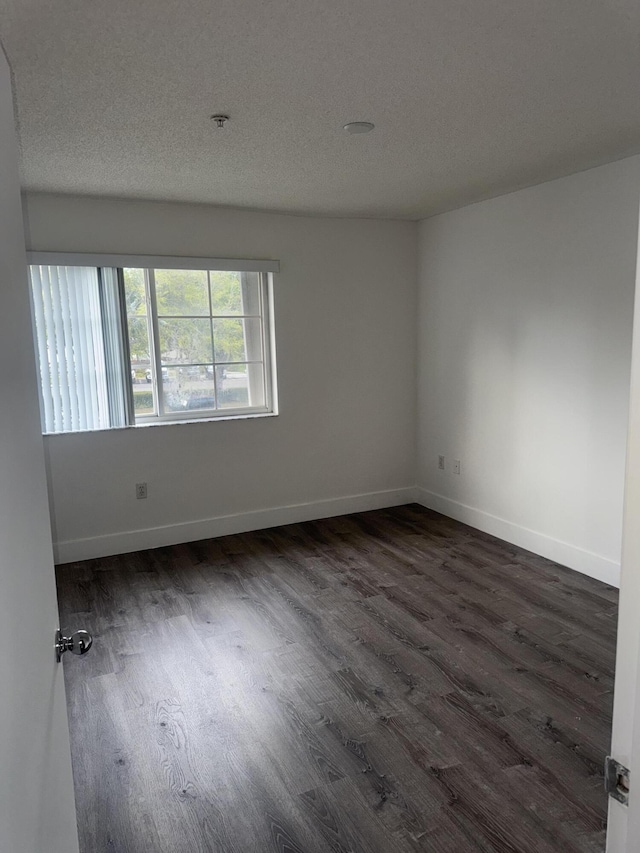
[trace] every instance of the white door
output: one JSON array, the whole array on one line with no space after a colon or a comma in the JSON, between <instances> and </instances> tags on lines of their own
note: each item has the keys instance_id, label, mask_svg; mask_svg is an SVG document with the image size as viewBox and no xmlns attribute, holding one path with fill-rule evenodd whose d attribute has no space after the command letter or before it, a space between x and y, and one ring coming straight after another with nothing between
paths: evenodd
<instances>
[{"instance_id":1,"label":"white door","mask_svg":"<svg viewBox=\"0 0 640 853\"><path fill-rule=\"evenodd\" d=\"M621 586L618 631L613 726L611 755L631 772L629 805L623 805L610 798L607 838L607 853L637 853L640 849L640 563L640 297L639 270L637 268L631 384L630 415L627 452Z\"/></svg>"},{"instance_id":2,"label":"white door","mask_svg":"<svg viewBox=\"0 0 640 853\"><path fill-rule=\"evenodd\" d=\"M54 634L58 622L43 446L40 426L18 174L18 163L9 68L0 48L0 638L0 695L2 699L2 721L0 725L0 850L4 853L74 853L78 848L63 674L54 657Z\"/></svg>"}]
</instances>

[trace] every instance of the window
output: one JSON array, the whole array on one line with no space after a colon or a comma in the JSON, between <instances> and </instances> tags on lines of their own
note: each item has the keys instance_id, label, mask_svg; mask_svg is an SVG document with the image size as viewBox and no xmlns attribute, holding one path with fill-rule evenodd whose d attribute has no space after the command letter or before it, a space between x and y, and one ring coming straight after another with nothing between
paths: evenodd
<instances>
[{"instance_id":1,"label":"window","mask_svg":"<svg viewBox=\"0 0 640 853\"><path fill-rule=\"evenodd\" d=\"M271 338L271 272L277 271L278 262L222 262L187 259L106 257L78 256L59 259L54 255L33 253L30 266L36 343L40 375L44 432L51 433L196 419L273 413L273 348Z\"/></svg>"}]
</instances>

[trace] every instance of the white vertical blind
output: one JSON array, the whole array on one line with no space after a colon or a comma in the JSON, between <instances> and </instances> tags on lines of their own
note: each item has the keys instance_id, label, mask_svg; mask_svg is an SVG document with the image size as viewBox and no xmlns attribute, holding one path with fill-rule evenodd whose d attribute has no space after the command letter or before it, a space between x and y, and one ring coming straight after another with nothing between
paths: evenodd
<instances>
[{"instance_id":1,"label":"white vertical blind","mask_svg":"<svg viewBox=\"0 0 640 853\"><path fill-rule=\"evenodd\" d=\"M44 432L65 432L108 428L110 424L104 343L101 319L98 274L96 267L40 266L30 267L43 406Z\"/></svg>"}]
</instances>

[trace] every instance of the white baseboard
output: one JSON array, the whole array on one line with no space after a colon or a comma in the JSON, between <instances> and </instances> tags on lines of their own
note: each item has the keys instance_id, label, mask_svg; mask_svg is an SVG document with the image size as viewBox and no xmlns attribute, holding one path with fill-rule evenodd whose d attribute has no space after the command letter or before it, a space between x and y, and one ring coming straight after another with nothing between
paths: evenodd
<instances>
[{"instance_id":1,"label":"white baseboard","mask_svg":"<svg viewBox=\"0 0 640 853\"><path fill-rule=\"evenodd\" d=\"M416 491L416 501L426 507L544 557L615 587L620 586L620 563L570 544L495 516L484 511L461 503L417 486Z\"/></svg>"},{"instance_id":2,"label":"white baseboard","mask_svg":"<svg viewBox=\"0 0 640 853\"><path fill-rule=\"evenodd\" d=\"M210 538L279 526L288 524L401 505L415 501L415 487L402 488L266 509L144 529L126 531L94 537L54 542L54 554L56 562L61 564Z\"/></svg>"},{"instance_id":3,"label":"white baseboard","mask_svg":"<svg viewBox=\"0 0 640 853\"><path fill-rule=\"evenodd\" d=\"M420 487L401 488L234 514L181 523L53 543L56 563L65 563L101 557L279 526L288 524L401 505L415 501L426 507L618 588L620 581L620 564L607 558L432 492Z\"/></svg>"}]
</instances>

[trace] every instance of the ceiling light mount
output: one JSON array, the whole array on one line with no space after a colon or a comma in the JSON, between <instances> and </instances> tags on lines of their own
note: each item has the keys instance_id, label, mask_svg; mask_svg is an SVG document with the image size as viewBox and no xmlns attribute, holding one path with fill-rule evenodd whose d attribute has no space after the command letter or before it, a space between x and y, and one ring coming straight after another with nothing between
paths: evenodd
<instances>
[{"instance_id":1,"label":"ceiling light mount","mask_svg":"<svg viewBox=\"0 0 640 853\"><path fill-rule=\"evenodd\" d=\"M343 127L344 131L349 134L362 134L371 132L375 126L373 123L364 121L355 121L347 123Z\"/></svg>"},{"instance_id":2,"label":"ceiling light mount","mask_svg":"<svg viewBox=\"0 0 640 853\"><path fill-rule=\"evenodd\" d=\"M222 128L226 125L224 124L229 120L229 116L225 114L214 114L210 116L211 120L215 122L218 128Z\"/></svg>"}]
</instances>

